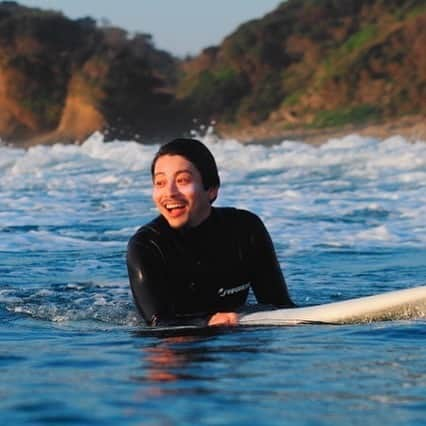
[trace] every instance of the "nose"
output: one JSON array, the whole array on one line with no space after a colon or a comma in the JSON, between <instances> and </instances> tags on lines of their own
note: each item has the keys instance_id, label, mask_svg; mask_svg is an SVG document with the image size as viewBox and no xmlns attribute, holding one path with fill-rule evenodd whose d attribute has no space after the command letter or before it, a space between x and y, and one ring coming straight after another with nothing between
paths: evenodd
<instances>
[{"instance_id":1,"label":"nose","mask_svg":"<svg viewBox=\"0 0 426 426\"><path fill-rule=\"evenodd\" d=\"M176 184L174 180L173 179L169 179L171 180L168 180L164 188L164 193L169 196L171 196L178 193L178 189Z\"/></svg>"}]
</instances>

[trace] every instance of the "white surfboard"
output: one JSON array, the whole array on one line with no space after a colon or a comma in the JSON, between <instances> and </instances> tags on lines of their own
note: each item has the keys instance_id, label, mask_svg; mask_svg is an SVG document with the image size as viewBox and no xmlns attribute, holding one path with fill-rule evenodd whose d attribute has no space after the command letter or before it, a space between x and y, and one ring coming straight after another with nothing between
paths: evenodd
<instances>
[{"instance_id":1,"label":"white surfboard","mask_svg":"<svg viewBox=\"0 0 426 426\"><path fill-rule=\"evenodd\" d=\"M402 319L426 317L426 285L413 288L391 291L376 295L357 298L314 306L272 310L241 314L239 321L240 325L294 325L306 323L317 323L340 324Z\"/></svg>"}]
</instances>

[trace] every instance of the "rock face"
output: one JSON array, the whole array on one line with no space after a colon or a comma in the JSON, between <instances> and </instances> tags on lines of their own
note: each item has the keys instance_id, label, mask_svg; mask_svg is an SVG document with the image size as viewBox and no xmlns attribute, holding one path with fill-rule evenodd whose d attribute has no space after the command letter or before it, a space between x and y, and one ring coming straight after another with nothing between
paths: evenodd
<instances>
[{"instance_id":1,"label":"rock face","mask_svg":"<svg viewBox=\"0 0 426 426\"><path fill-rule=\"evenodd\" d=\"M111 137L130 137L134 139L149 133L169 119L172 128L179 125L172 114L175 109L173 91L176 80L177 62L170 54L154 49L149 35L138 34L130 38L126 32L118 28L97 28L94 21L89 18L72 21L59 13L23 7L13 2L1 2L0 7L0 137L5 140L47 142L59 138L72 141L82 140L95 130L102 130Z\"/></svg>"},{"instance_id":2,"label":"rock face","mask_svg":"<svg viewBox=\"0 0 426 426\"><path fill-rule=\"evenodd\" d=\"M185 75L178 88L178 96L196 107L205 118L215 118L223 127L254 126L279 126L283 129L298 126L318 127L340 125L368 120L387 119L406 114L426 112L426 0L290 0L281 4L276 10L260 19L243 24L218 47L207 49L200 56L184 63ZM210 102L202 102L207 96Z\"/></svg>"},{"instance_id":3,"label":"rock face","mask_svg":"<svg viewBox=\"0 0 426 426\"><path fill-rule=\"evenodd\" d=\"M0 139L30 144L58 141L81 141L97 129L103 131L107 138L150 140L183 134L190 129L193 117L205 123L215 120L217 129L223 133L234 133L240 129L273 129L277 132L297 128L317 128L392 119L407 115L426 113L426 0L288 0L262 18L245 23L223 41L221 45L207 48L194 58L179 60L168 53L155 48L149 35L140 33L130 37L123 29L111 27L98 27L91 17L72 21L57 12L23 7L11 1L0 2Z\"/></svg>"}]
</instances>

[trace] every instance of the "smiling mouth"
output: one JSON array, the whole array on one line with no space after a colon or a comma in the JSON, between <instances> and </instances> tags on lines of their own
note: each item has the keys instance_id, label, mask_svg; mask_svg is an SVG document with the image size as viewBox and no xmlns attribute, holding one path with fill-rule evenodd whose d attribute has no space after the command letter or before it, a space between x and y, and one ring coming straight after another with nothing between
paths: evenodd
<instances>
[{"instance_id":1,"label":"smiling mouth","mask_svg":"<svg viewBox=\"0 0 426 426\"><path fill-rule=\"evenodd\" d=\"M171 212L185 208L185 204L183 203L167 203L163 206L170 212Z\"/></svg>"}]
</instances>

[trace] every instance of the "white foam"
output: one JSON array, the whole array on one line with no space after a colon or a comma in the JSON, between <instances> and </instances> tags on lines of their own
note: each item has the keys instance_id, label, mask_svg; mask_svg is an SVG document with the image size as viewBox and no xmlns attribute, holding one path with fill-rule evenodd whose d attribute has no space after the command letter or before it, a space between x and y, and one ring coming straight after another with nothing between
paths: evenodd
<instances>
[{"instance_id":1,"label":"white foam","mask_svg":"<svg viewBox=\"0 0 426 426\"><path fill-rule=\"evenodd\" d=\"M150 162L159 145L141 145L131 141L105 142L100 134L94 134L81 145L60 145L36 147L26 150L0 146L0 249L6 257L6 265L24 262L38 288L32 290L28 284L17 290L6 287L14 285L17 278L16 271L6 272L0 291L0 302L10 311L52 321L93 320L116 324L135 324L137 320L127 281L125 266L125 252L127 240L139 226L157 214L151 198ZM263 218L277 247L280 260L285 261L288 254L298 254L309 251L321 252L324 247L364 249L377 248L426 247L426 143L409 143L399 136L384 141L353 135L331 140L320 146L287 141L269 147L260 145L243 145L234 140L222 140L211 135L205 141L214 153L221 173L222 185L217 205L231 205L252 210Z\"/></svg>"},{"instance_id":2,"label":"white foam","mask_svg":"<svg viewBox=\"0 0 426 426\"><path fill-rule=\"evenodd\" d=\"M389 241L394 239L394 237L389 230L386 225L380 225L357 233L354 238L357 239L365 240L384 241Z\"/></svg>"},{"instance_id":3,"label":"white foam","mask_svg":"<svg viewBox=\"0 0 426 426\"><path fill-rule=\"evenodd\" d=\"M128 170L136 171L148 168L154 154L158 148L158 145L145 145L137 143L133 141L128 142L116 141L105 143L102 134L98 133L95 133L84 142L81 147L82 151L94 159L99 159L106 160L126 166Z\"/></svg>"},{"instance_id":4,"label":"white foam","mask_svg":"<svg viewBox=\"0 0 426 426\"><path fill-rule=\"evenodd\" d=\"M422 223L425 213L426 195L426 143L410 143L398 136L381 141L371 138L365 138L355 134L333 139L320 146L288 141L268 147L261 145L244 145L234 140L222 140L209 134L203 139L215 155L223 183L216 205L235 205L257 211L280 237L301 243L314 244L314 239L323 238L337 244L334 234L339 236L339 241L394 244L426 240ZM114 238L123 238L137 228L138 219L153 217L157 213L151 202L150 162L159 145L144 145L131 141L105 142L101 134L95 133L81 145L67 145L39 146L24 150L0 146L0 216L3 228L17 226L40 226L39 230L16 232L0 240L0 248L27 247L36 244L46 247L50 244L75 247L114 246ZM112 241L94 241L86 229L76 233L81 223L92 223L105 217L103 235ZM72 232L42 230L52 225L74 227ZM416 238L407 237L416 230ZM106 225L111 220L111 229Z\"/></svg>"}]
</instances>

